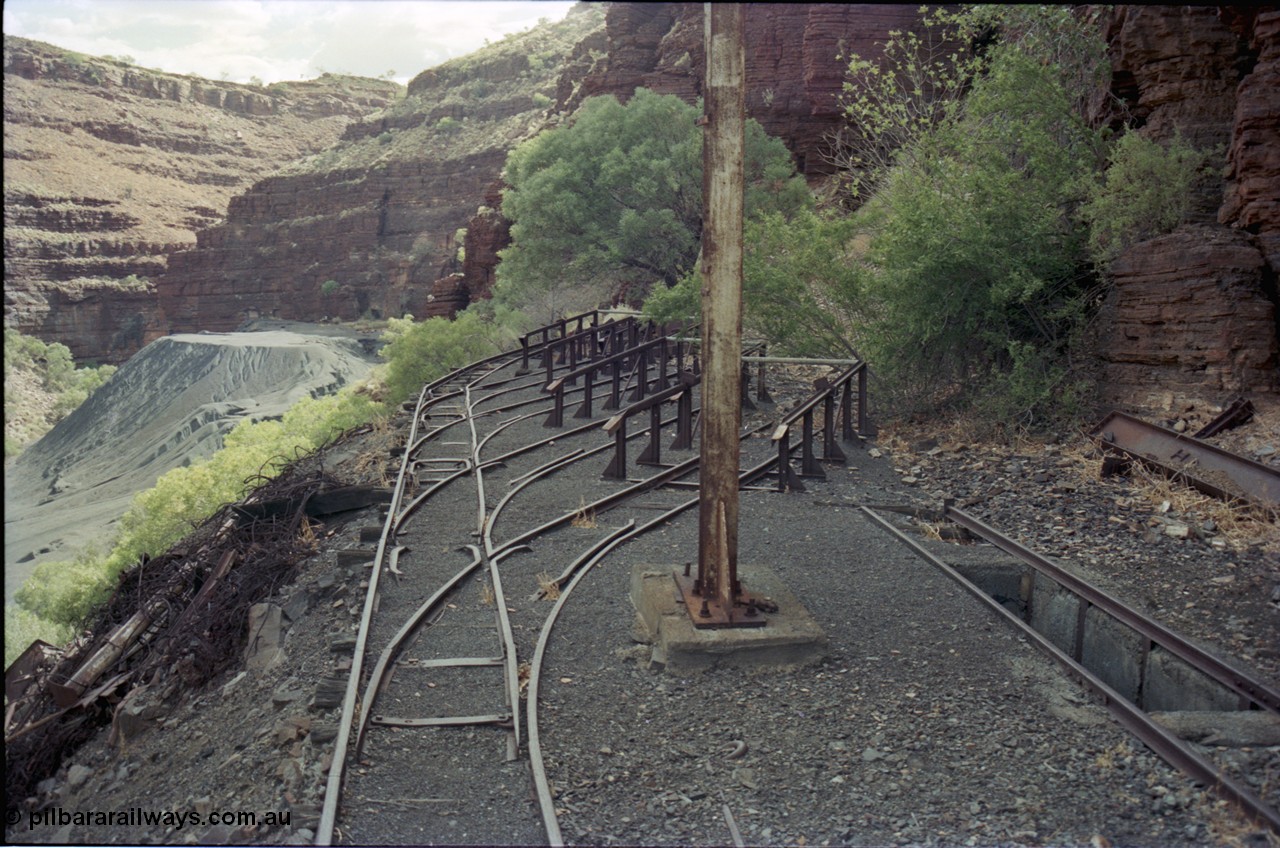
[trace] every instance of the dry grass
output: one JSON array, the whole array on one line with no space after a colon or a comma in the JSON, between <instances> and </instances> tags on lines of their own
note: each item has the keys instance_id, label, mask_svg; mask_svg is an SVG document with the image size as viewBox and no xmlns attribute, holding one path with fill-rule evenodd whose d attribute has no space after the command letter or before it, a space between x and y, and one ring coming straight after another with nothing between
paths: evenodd
<instances>
[{"instance_id":1,"label":"dry grass","mask_svg":"<svg viewBox=\"0 0 1280 848\"><path fill-rule=\"evenodd\" d=\"M558 583L548 572L544 571L535 576L540 589L540 594L548 600L554 601L560 597L561 591Z\"/></svg>"},{"instance_id":2,"label":"dry grass","mask_svg":"<svg viewBox=\"0 0 1280 848\"><path fill-rule=\"evenodd\" d=\"M1206 791L1192 806L1206 822L1213 844L1230 848L1262 848L1267 845L1273 848L1280 848L1280 836L1252 823L1239 808L1224 799L1220 798Z\"/></svg>"},{"instance_id":3,"label":"dry grass","mask_svg":"<svg viewBox=\"0 0 1280 848\"><path fill-rule=\"evenodd\" d=\"M492 586L487 580L481 585L480 592L480 603L485 606L493 606L495 602L495 594Z\"/></svg>"},{"instance_id":4,"label":"dry grass","mask_svg":"<svg viewBox=\"0 0 1280 848\"><path fill-rule=\"evenodd\" d=\"M598 526L594 509L589 509L585 503L584 499L580 498L580 505L578 510L571 522L571 527L582 529L594 529Z\"/></svg>"},{"instance_id":5,"label":"dry grass","mask_svg":"<svg viewBox=\"0 0 1280 848\"><path fill-rule=\"evenodd\" d=\"M353 471L362 480L374 482L381 486L388 486L390 481L388 466L386 459L388 453L383 449L374 448L361 452L355 459L353 463Z\"/></svg>"},{"instance_id":6,"label":"dry grass","mask_svg":"<svg viewBox=\"0 0 1280 848\"><path fill-rule=\"evenodd\" d=\"M369 447L356 456L353 462L353 470L360 480L386 487L391 484L392 470L388 460L391 446L397 434L388 416L375 418L370 424L371 432L368 440Z\"/></svg>"},{"instance_id":7,"label":"dry grass","mask_svg":"<svg viewBox=\"0 0 1280 848\"><path fill-rule=\"evenodd\" d=\"M1133 750L1127 741L1122 741L1100 752L1095 759L1095 766L1102 770L1112 770L1116 768L1118 763L1133 755Z\"/></svg>"},{"instance_id":8,"label":"dry grass","mask_svg":"<svg viewBox=\"0 0 1280 848\"><path fill-rule=\"evenodd\" d=\"M1202 526L1208 520L1217 526L1213 538L1220 539L1229 549L1238 550L1260 541L1266 549L1280 550L1280 513L1244 502L1227 502L1172 479L1136 461L1128 473L1130 497L1135 504L1150 503L1153 512L1176 514ZM1071 461L1063 470L1070 473L1081 487L1097 484L1102 461L1095 446L1085 437L1063 446L1059 455Z\"/></svg>"},{"instance_id":9,"label":"dry grass","mask_svg":"<svg viewBox=\"0 0 1280 848\"><path fill-rule=\"evenodd\" d=\"M1280 518L1275 510L1267 510L1256 505L1240 502L1230 502L1208 495L1156 472L1139 463L1134 463L1130 473L1131 484L1137 497L1147 500L1159 511L1170 511L1203 522L1210 520L1216 525L1217 538L1222 539L1229 548L1239 549L1261 541L1266 548L1280 548Z\"/></svg>"},{"instance_id":10,"label":"dry grass","mask_svg":"<svg viewBox=\"0 0 1280 848\"><path fill-rule=\"evenodd\" d=\"M528 694L527 690L531 676L531 663L527 661L519 663L518 670L518 689L519 695L522 700L526 699Z\"/></svg>"},{"instance_id":11,"label":"dry grass","mask_svg":"<svg viewBox=\"0 0 1280 848\"><path fill-rule=\"evenodd\" d=\"M314 553L319 549L319 541L312 522L304 516L299 529L298 538L301 546Z\"/></svg>"}]
</instances>

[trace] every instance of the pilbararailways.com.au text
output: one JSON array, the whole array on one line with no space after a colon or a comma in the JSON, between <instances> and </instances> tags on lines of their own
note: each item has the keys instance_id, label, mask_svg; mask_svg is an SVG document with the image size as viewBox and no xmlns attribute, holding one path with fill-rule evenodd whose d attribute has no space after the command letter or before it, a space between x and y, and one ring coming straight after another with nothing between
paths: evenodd
<instances>
[{"instance_id":1,"label":"pilbararailways.com.au text","mask_svg":"<svg viewBox=\"0 0 1280 848\"><path fill-rule=\"evenodd\" d=\"M95 811L90 810L70 811L57 806L29 812L27 816L30 831L42 826L64 827L68 825L94 827L172 827L179 830L188 827L225 825L235 827L266 825L272 827L290 825L291 810L260 813L235 811L213 811L204 814L194 811L181 812L148 810L136 807L115 810ZM19 823L11 820L10 825Z\"/></svg>"}]
</instances>

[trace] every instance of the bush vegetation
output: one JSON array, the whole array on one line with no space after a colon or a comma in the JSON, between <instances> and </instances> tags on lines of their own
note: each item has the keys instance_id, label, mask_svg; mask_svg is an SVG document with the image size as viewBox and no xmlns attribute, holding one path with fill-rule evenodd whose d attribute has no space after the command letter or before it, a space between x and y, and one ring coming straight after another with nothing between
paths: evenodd
<instances>
[{"instance_id":1,"label":"bush vegetation","mask_svg":"<svg viewBox=\"0 0 1280 848\"><path fill-rule=\"evenodd\" d=\"M37 439L78 406L94 391L109 379L116 369L112 365L76 367L69 349L60 343L46 343L36 338L25 335L13 328L4 328L4 390L5 458L16 456L25 445ZM24 392L23 384L34 390Z\"/></svg>"},{"instance_id":2,"label":"bush vegetation","mask_svg":"<svg viewBox=\"0 0 1280 848\"><path fill-rule=\"evenodd\" d=\"M844 147L838 163L848 170L830 208L818 214L761 217L747 226L744 272L745 327L793 353L864 354L879 378L879 394L902 412L935 410L943 406L973 410L1009 431L1054 425L1077 413L1089 390L1080 367L1080 342L1109 260L1124 245L1169 229L1182 219L1203 156L1178 141L1161 146L1128 132L1108 148L1107 133L1084 122L1085 106L1104 92L1109 75L1104 44L1093 21L1065 7L984 6L928 14L925 32L893 34L882 65L851 56L844 105L849 127L836 141ZM699 282L692 274L671 290L656 292L645 305L649 314L665 318L697 313Z\"/></svg>"},{"instance_id":3,"label":"bush vegetation","mask_svg":"<svg viewBox=\"0 0 1280 848\"><path fill-rule=\"evenodd\" d=\"M205 461L165 472L152 488L136 495L107 551L89 548L78 553L70 562L41 562L14 598L19 609L6 609L6 665L36 637L53 642L65 640L110 594L121 573L145 554L159 555L226 504L239 501L263 479L275 476L291 461L328 443L344 432L384 414L384 406L361 387L348 387L331 396L302 399L277 420L243 421L228 434L221 449Z\"/></svg>"},{"instance_id":4,"label":"bush vegetation","mask_svg":"<svg viewBox=\"0 0 1280 848\"><path fill-rule=\"evenodd\" d=\"M1191 207L1194 185L1210 158L1208 152L1195 149L1178 134L1164 145L1132 131L1123 135L1112 146L1108 156L1108 166L1102 180L1094 185L1089 199L1082 209L1084 219L1089 227L1089 249L1096 264L1104 269L1119 253L1134 243L1170 232L1184 221Z\"/></svg>"},{"instance_id":5,"label":"bush vegetation","mask_svg":"<svg viewBox=\"0 0 1280 848\"><path fill-rule=\"evenodd\" d=\"M480 304L458 313L454 321L440 316L415 323L410 315L403 319L391 319L383 337L387 342L381 353L387 359L386 382L388 400L392 404L415 398L422 386L467 363L495 354L511 344L517 334L512 320L494 320L492 307Z\"/></svg>"},{"instance_id":6,"label":"bush vegetation","mask_svg":"<svg viewBox=\"0 0 1280 848\"><path fill-rule=\"evenodd\" d=\"M513 149L506 163L502 212L512 223L512 244L502 251L494 296L513 307L531 312L542 319L611 300L641 298L656 286L673 286L692 269L699 252L702 211L702 128L696 124L702 110L675 97L641 89L624 105L610 95L585 100L571 125L544 132ZM774 210L786 216L811 205L809 193L786 148L752 120L747 125L745 174L748 215Z\"/></svg>"}]
</instances>

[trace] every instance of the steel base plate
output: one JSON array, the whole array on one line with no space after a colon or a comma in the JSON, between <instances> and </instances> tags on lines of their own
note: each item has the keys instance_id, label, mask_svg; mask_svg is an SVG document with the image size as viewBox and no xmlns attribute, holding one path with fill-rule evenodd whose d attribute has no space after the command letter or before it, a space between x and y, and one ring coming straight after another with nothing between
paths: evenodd
<instances>
[{"instance_id":1,"label":"steel base plate","mask_svg":"<svg viewBox=\"0 0 1280 848\"><path fill-rule=\"evenodd\" d=\"M673 571L672 575L692 624L697 629L765 627L768 618L758 609L754 601L744 589L740 592L737 602L728 610L717 600L705 599L695 589L696 579L691 576L687 577L678 571Z\"/></svg>"}]
</instances>

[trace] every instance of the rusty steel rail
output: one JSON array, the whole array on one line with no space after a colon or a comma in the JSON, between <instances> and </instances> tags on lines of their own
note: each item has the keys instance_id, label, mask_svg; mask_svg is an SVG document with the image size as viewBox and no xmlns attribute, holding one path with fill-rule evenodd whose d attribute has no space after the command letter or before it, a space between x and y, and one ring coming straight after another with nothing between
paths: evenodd
<instances>
[{"instance_id":1,"label":"rusty steel rail","mask_svg":"<svg viewBox=\"0 0 1280 848\"><path fill-rule=\"evenodd\" d=\"M1255 411L1251 402L1243 397L1238 397L1225 407L1223 411L1195 433L1193 437L1199 439L1209 438L1224 430L1231 429L1244 423L1251 419Z\"/></svg>"},{"instance_id":2,"label":"rusty steel rail","mask_svg":"<svg viewBox=\"0 0 1280 848\"><path fill-rule=\"evenodd\" d=\"M1091 431L1091 435L1099 440L1105 450L1115 452L1151 466L1208 494L1228 500L1247 498L1272 506L1280 505L1280 473L1262 464L1189 436L1144 421L1131 415L1116 411L1107 416Z\"/></svg>"},{"instance_id":3,"label":"rusty steel rail","mask_svg":"<svg viewBox=\"0 0 1280 848\"><path fill-rule=\"evenodd\" d=\"M360 620L339 723L333 758L328 775L320 820L317 826L315 845L328 845L332 842L345 768L359 701L359 686L370 626L377 601L377 590L383 562L398 527L398 508L403 497L413 451L422 443L415 440L424 407L430 408L441 400L433 395L436 390L463 376L491 365L495 366L487 373L492 373L514 363L517 353L501 352L456 369L424 386L419 394L401 458L401 464L388 508L388 516L378 543ZM548 330L540 347L546 347Z\"/></svg>"},{"instance_id":4,"label":"rusty steel rail","mask_svg":"<svg viewBox=\"0 0 1280 848\"><path fill-rule=\"evenodd\" d=\"M489 398L476 391L489 376L522 362L522 351L493 356L457 370L422 388L402 451L401 464L374 559L349 676L316 842L329 845L334 840L338 806L342 797L345 768L375 725L413 726L489 722L507 726L516 738L514 750L509 746L509 759L519 749L522 721L519 693L511 694L514 652L508 623L503 624L503 657L462 656L430 663L460 665L505 665L509 706L499 715L408 718L385 716L377 712L378 695L414 629L423 624L446 597L487 567L497 593L497 562L527 549L525 543L571 523L583 508L599 515L644 493L698 471L699 457L658 469L655 474L544 523L495 542L494 526L503 506L535 480L610 447L608 443L593 449L577 448L509 481L515 488L492 509L486 507L482 471L571 435L600 429L599 421L564 429L554 436L521 445L495 458L482 458L482 449L498 432L538 412L499 422L486 435L476 432L476 418L534 403L537 399L479 412L477 407ZM394 538L412 512L434 493L470 474L476 477L478 545L466 547L474 553L472 561L442 586L428 590L432 597L404 622L391 642L381 650L372 675L368 675L370 624L378 606L379 578L387 569L385 563L399 551ZM637 528L634 521L591 548L556 582L567 592L615 545L698 503L694 498ZM419 449L465 421L470 432L470 447L458 451L455 458L435 460L420 459ZM415 468L439 461L449 466L433 472L427 490L410 499L407 488ZM530 729L524 737L537 783L536 695L523 713ZM754 479L777 463L774 457L743 474L744 481ZM553 359L553 340L543 346L548 359ZM554 843L558 840L553 825L548 825L548 838ZM660 350L664 339L654 339L654 351ZM440 415L440 424L428 421L431 415ZM500 608L507 606L499 594L495 599ZM524 388L536 393L536 380ZM544 771L540 791L547 791ZM599 369L599 361L582 367ZM564 351L568 361L573 357L570 348ZM661 403L648 399L655 411ZM503 392L515 382L505 382ZM587 350L599 347L592 341Z\"/></svg>"},{"instance_id":5,"label":"rusty steel rail","mask_svg":"<svg viewBox=\"0 0 1280 848\"><path fill-rule=\"evenodd\" d=\"M1038 648L1056 661L1077 681L1098 695L1117 721L1167 762L1241 808L1250 819L1280 834L1280 814L1245 786L1241 785L1089 670L951 566L933 554L868 507L862 506L861 510L874 522L949 577L999 617L1015 627Z\"/></svg>"},{"instance_id":6,"label":"rusty steel rail","mask_svg":"<svg viewBox=\"0 0 1280 848\"><path fill-rule=\"evenodd\" d=\"M698 505L700 499L694 496L637 527L633 520L600 540L577 559L555 581L561 592L540 631L531 665L526 714L528 746L535 789L550 846L564 845L552 794L542 757L538 719L538 698L542 667L549 638L560 613L573 589L613 548L656 527L662 526L681 513ZM777 461L773 457L739 474L739 485L747 484L766 472Z\"/></svg>"},{"instance_id":7,"label":"rusty steel rail","mask_svg":"<svg viewBox=\"0 0 1280 848\"><path fill-rule=\"evenodd\" d=\"M1139 634L1145 639L1187 663L1249 702L1274 713L1280 714L1280 691L1268 683L1229 664L1110 595L1060 567L1047 558L1011 539L975 517L947 503L943 511L944 517L1030 566L1080 598L1086 605L1098 608Z\"/></svg>"}]
</instances>

